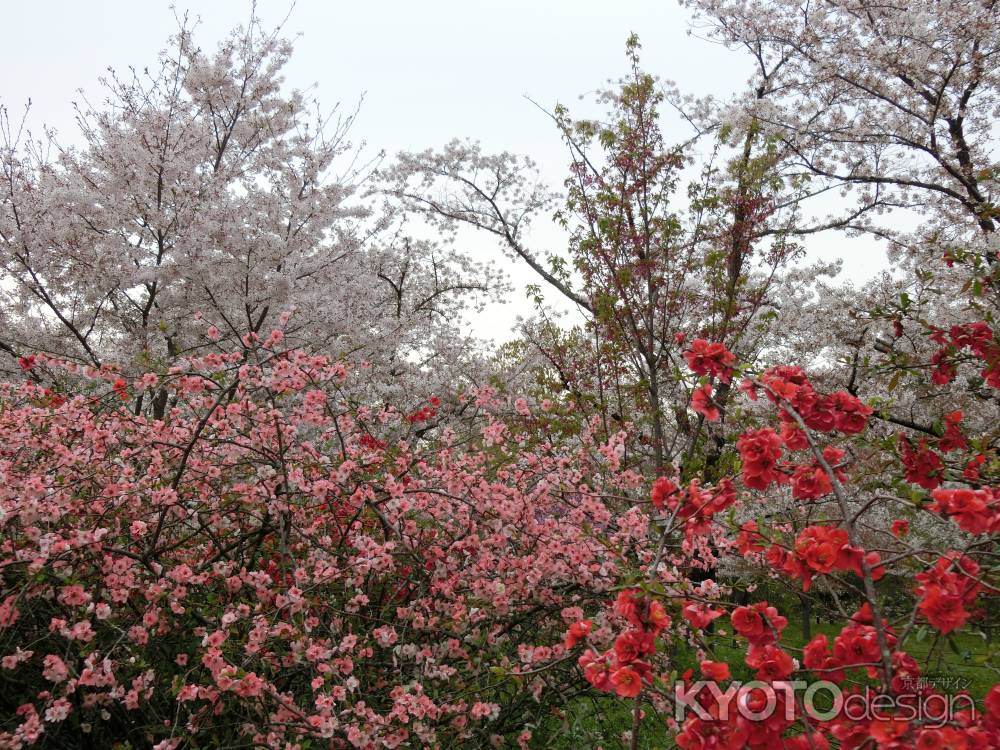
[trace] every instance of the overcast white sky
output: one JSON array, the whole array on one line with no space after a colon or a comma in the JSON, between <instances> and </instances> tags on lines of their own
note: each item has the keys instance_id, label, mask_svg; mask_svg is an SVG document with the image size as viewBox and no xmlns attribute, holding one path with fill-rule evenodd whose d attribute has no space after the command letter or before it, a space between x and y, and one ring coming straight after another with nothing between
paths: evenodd
<instances>
[{"instance_id":1,"label":"overcast white sky","mask_svg":"<svg viewBox=\"0 0 1000 750\"><path fill-rule=\"evenodd\" d=\"M554 185L561 184L567 159L554 128L544 115L523 98L524 93L549 107L557 101L580 107L577 98L625 72L624 41L635 30L642 40L644 65L650 72L675 81L684 92L725 96L740 87L749 72L742 57L688 35L688 15L672 0L367 0L298 0L285 27L290 35L301 33L286 75L290 86L303 88L315 84L321 103L353 106L364 93L364 105L353 136L389 153L440 145L455 136L477 138L488 149L530 154ZM0 49L0 101L15 115L30 98L32 126L53 125L65 143L75 139L72 105L79 89L96 93L97 79L109 66L120 69L150 65L176 26L169 0L6 0L4 37ZM196 39L208 49L250 13L250 0L176 1L177 10L202 18ZM520 287L506 306L474 319L476 334L505 339L517 314L526 310ZM859 247L840 253L841 242L832 237L818 243L821 251L847 255L852 278L866 278L882 264L877 254ZM289 13L289 0L258 0L258 13L267 25L276 25ZM536 246L560 241L556 229L539 227L532 240ZM515 271L514 280L519 287L531 277ZM673 135L678 141L690 135L678 129Z\"/></svg>"}]
</instances>

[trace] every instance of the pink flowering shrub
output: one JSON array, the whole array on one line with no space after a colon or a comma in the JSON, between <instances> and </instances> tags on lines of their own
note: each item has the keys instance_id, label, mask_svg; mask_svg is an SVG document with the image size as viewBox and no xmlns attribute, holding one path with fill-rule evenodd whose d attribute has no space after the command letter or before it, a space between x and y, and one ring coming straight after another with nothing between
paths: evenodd
<instances>
[{"instance_id":1,"label":"pink flowering shrub","mask_svg":"<svg viewBox=\"0 0 1000 750\"><path fill-rule=\"evenodd\" d=\"M637 475L619 469L616 450L595 444L587 429L572 446L548 443L542 422L520 403L517 418L502 423L505 407L490 389L433 399L415 412L349 402L344 387L352 374L330 359L248 343L249 349L188 360L164 374L126 382L109 369L85 371L77 393L57 395L33 383L0 385L0 748L63 747L130 741L133 747L243 746L302 747L308 738L330 747L408 747L494 743L544 709L553 688L572 682L574 666L560 643L562 630L613 586L620 559L644 540L647 524L639 512L613 513L608 501L640 483ZM163 421L134 415L123 400L151 387L166 387L170 406ZM469 413L458 426L415 433L448 404ZM75 366L40 357L24 367L76 371Z\"/></svg>"}]
</instances>

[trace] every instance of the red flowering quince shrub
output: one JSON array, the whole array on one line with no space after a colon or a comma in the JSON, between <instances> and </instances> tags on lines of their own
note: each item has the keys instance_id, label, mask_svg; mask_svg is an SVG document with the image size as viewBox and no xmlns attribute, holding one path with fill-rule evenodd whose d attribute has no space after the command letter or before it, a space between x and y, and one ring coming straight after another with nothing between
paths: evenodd
<instances>
[{"instance_id":1,"label":"red flowering quince shrub","mask_svg":"<svg viewBox=\"0 0 1000 750\"><path fill-rule=\"evenodd\" d=\"M907 649L917 628L928 628L941 639L980 617L985 599L1000 594L996 538L1000 528L1000 491L991 487L984 441L962 434L962 412L946 413L938 439L912 444L907 435L872 435L874 409L847 391L821 392L800 367L775 366L756 374L746 372L739 386L754 409L766 404L764 421L744 429L735 439L739 474L703 488L695 477L685 490L675 475L653 481L649 501L658 531L615 599L569 627L564 645L577 649L582 678L596 690L628 701L635 718L623 741L635 749L644 714L651 708L668 724L677 746L690 750L873 748L946 748L968 750L1000 746L1000 684L988 689L981 704L968 697L955 710L930 716L930 707L949 705L933 683L921 682L922 666ZM743 604L727 601L713 580L696 583L678 576L679 565L729 556L743 558L805 593L821 580L835 576L860 605L844 612L837 635L818 634L801 649L785 644L786 615L764 600ZM931 515L964 531L960 547L939 549L908 539L911 524L903 515L873 532L864 521L866 512L889 491L880 489L868 500L857 498L852 475L859 451L889 466L888 474L920 488L893 509ZM711 422L720 418L711 399L714 383L731 381L738 365L722 345L696 340L684 356L699 385L692 389L691 408ZM949 357L966 348L985 362L984 379L991 378L999 350L990 327L977 323L934 338L944 347L932 376L937 384ZM762 502L773 492L784 492L808 512L806 526L750 520L737 525L726 509ZM731 683L731 665L713 658L706 632L724 627L736 638L756 686ZM794 680L805 686L822 680L852 710L819 711L791 687ZM891 566L908 585L908 607L888 606L883 586ZM693 647L698 667L678 675L675 660L682 646ZM979 453L961 469L964 459L945 461L938 452L969 450L975 444Z\"/></svg>"},{"instance_id":2,"label":"red flowering quince shrub","mask_svg":"<svg viewBox=\"0 0 1000 750\"><path fill-rule=\"evenodd\" d=\"M598 445L587 428L570 446L547 442L543 420L521 399L512 410L489 388L433 398L411 409L352 402L349 370L328 358L280 349L280 334L231 352L211 352L161 373L126 382L112 368L88 369L39 356L21 365L34 374L42 367L76 379L73 391L56 392L31 382L0 387L0 748L69 747L122 743L167 750L185 747L373 748L501 745L506 735L525 746L532 736L526 725L575 676L561 633L613 587L622 557L646 545L647 524L638 509L614 514L606 501L639 486L640 478L620 467L621 437ZM134 397L159 389L167 394L169 407L163 420L135 414ZM654 634L669 622L660 611L630 609L628 616ZM463 422L427 432L440 410L452 407L468 415ZM649 644L640 638L633 646L636 656Z\"/></svg>"}]
</instances>

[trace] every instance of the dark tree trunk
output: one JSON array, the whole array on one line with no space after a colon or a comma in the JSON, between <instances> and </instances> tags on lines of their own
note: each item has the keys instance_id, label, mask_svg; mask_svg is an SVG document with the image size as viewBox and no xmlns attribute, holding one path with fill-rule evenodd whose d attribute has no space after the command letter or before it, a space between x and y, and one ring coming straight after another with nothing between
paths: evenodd
<instances>
[{"instance_id":1,"label":"dark tree trunk","mask_svg":"<svg viewBox=\"0 0 1000 750\"><path fill-rule=\"evenodd\" d=\"M807 596L803 594L799 594L799 598L801 606L801 621L803 638L807 643L811 638L811 630L812 600Z\"/></svg>"}]
</instances>

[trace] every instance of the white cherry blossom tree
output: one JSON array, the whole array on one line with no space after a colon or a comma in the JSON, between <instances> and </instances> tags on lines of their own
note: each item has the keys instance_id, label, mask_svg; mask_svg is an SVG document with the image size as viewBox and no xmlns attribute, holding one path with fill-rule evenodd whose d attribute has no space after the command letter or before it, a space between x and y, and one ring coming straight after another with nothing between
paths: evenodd
<instances>
[{"instance_id":1,"label":"white cherry blossom tree","mask_svg":"<svg viewBox=\"0 0 1000 750\"><path fill-rule=\"evenodd\" d=\"M434 366L461 352L457 324L466 305L493 292L498 280L492 270L457 253L449 245L409 238L399 217L359 195L374 163L347 139L354 117L337 109L325 114L305 92L287 90L281 72L292 51L291 44L253 19L209 53L198 47L185 21L154 67L104 79L105 101L79 104L80 145L63 147L50 132L37 139L4 113L0 157L0 306L3 324L0 339L7 371L16 370L15 359L38 350L96 366L110 362L126 368L165 365L217 339L238 347L247 335L265 336L278 327L296 344L370 364L396 386L441 342Z\"/></svg>"}]
</instances>

